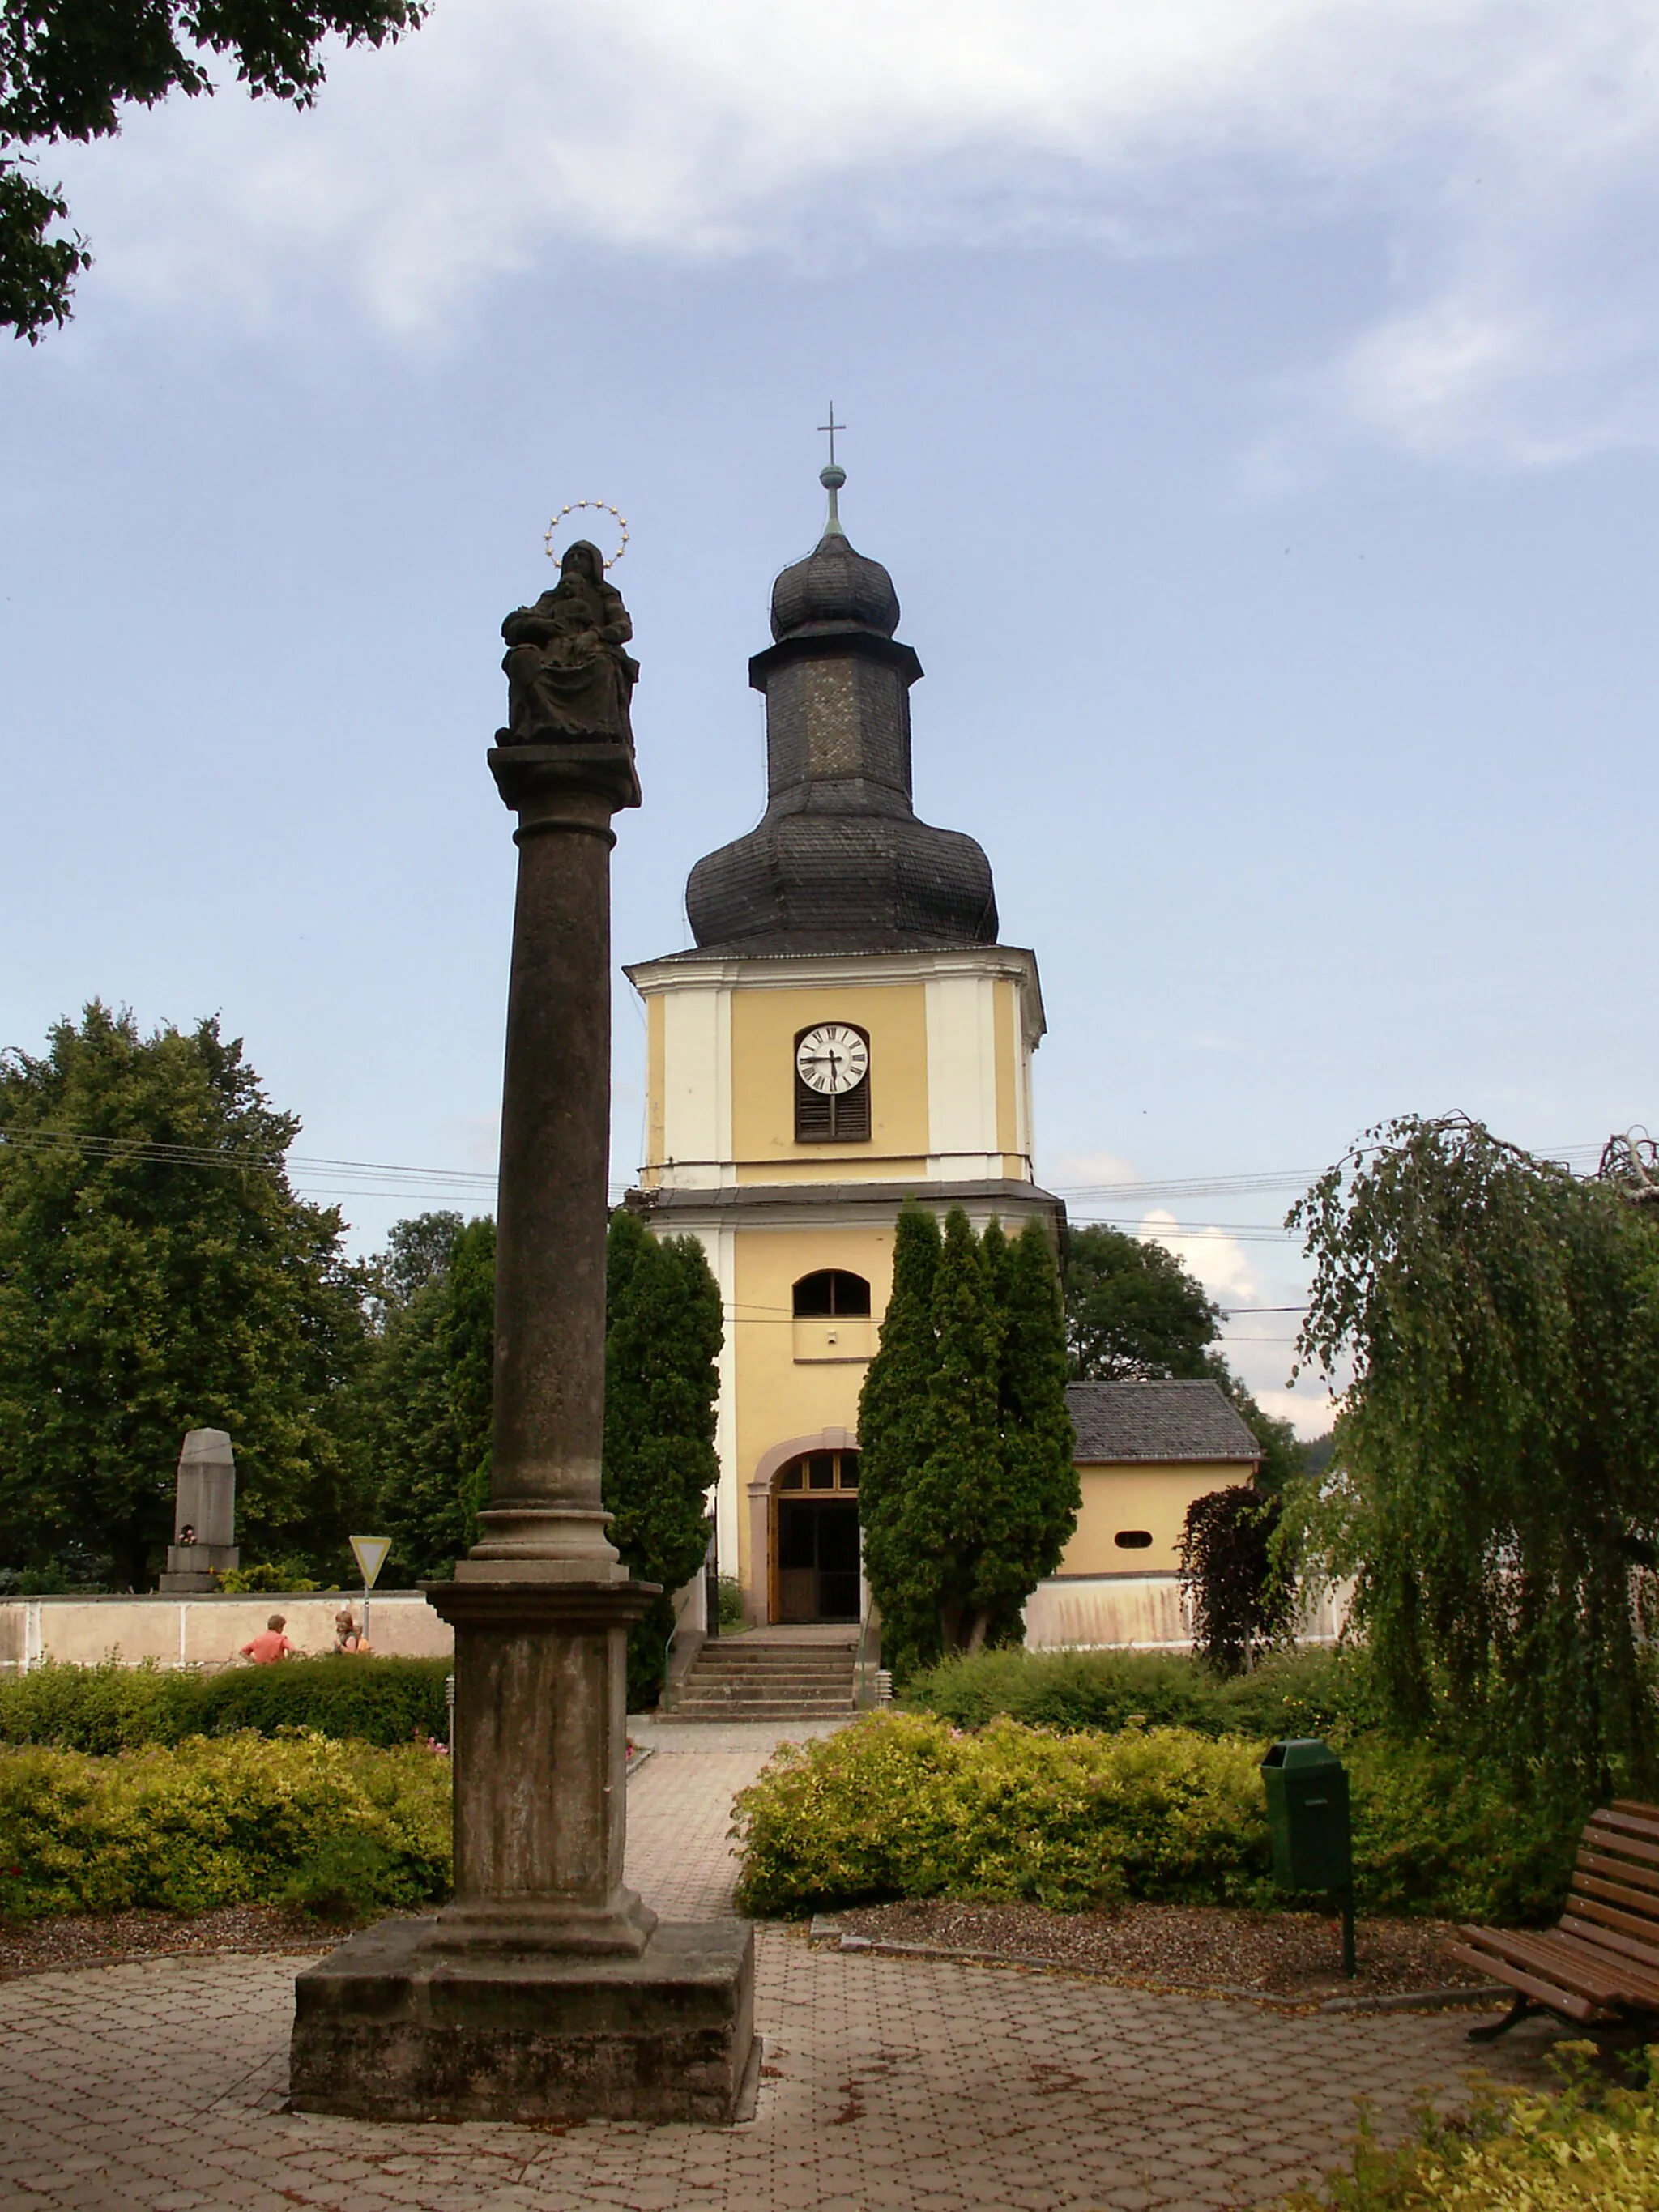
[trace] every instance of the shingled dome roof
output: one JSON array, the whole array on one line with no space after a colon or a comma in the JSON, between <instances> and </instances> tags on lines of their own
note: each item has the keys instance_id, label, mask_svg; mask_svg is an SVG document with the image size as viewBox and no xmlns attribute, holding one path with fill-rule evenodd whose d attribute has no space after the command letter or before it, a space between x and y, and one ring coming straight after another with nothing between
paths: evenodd
<instances>
[{"instance_id":1,"label":"shingled dome roof","mask_svg":"<svg viewBox=\"0 0 1659 2212\"><path fill-rule=\"evenodd\" d=\"M832 501L830 525L813 552L778 575L770 603L774 644L750 662L750 683L767 697L769 804L758 828L698 862L687 884L687 911L699 951L746 954L796 954L957 949L997 941L998 919L989 860L974 838L920 822L913 807L908 689L923 673L914 651L894 640L900 605L887 569L850 546L833 507L842 471L824 471Z\"/></svg>"},{"instance_id":2,"label":"shingled dome roof","mask_svg":"<svg viewBox=\"0 0 1659 2212\"><path fill-rule=\"evenodd\" d=\"M858 553L842 531L826 533L811 555L781 571L774 584L771 599L771 629L774 639L854 629L890 639L900 619L900 605L888 570L879 562Z\"/></svg>"}]
</instances>

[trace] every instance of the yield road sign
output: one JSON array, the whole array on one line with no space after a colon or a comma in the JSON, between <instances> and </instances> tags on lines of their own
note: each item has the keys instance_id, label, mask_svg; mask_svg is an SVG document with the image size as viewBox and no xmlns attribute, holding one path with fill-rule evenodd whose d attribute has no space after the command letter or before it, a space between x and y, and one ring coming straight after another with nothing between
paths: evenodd
<instances>
[{"instance_id":1,"label":"yield road sign","mask_svg":"<svg viewBox=\"0 0 1659 2212\"><path fill-rule=\"evenodd\" d=\"M365 1589L373 1588L391 1547L392 1539L386 1536L369 1535L352 1535L349 1540L351 1548L361 1571Z\"/></svg>"}]
</instances>

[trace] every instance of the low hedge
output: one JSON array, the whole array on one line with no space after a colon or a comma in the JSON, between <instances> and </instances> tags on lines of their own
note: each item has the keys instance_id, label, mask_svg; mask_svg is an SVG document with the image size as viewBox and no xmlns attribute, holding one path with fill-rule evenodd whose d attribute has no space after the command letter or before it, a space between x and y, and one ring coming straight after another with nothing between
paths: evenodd
<instances>
[{"instance_id":1,"label":"low hedge","mask_svg":"<svg viewBox=\"0 0 1659 2212\"><path fill-rule=\"evenodd\" d=\"M823 1906L902 1897L1036 1902L1065 1910L1109 1906L1131 1899L1272 1908L1285 1901L1273 1884L1260 1765L1264 1742L1168 1727L1060 1734L1000 1718L970 1735L927 1715L872 1715L822 1742L787 1747L737 1802L735 1834L744 1845L739 1908L756 1916L793 1917ZM1500 1779L1461 1762L1372 1741L1355 1741L1345 1753L1353 1790L1357 1901L1364 1911L1528 1921L1559 1910L1580 1815L1521 1807Z\"/></svg>"},{"instance_id":2,"label":"low hedge","mask_svg":"<svg viewBox=\"0 0 1659 2212\"><path fill-rule=\"evenodd\" d=\"M1595 2045L1583 2041L1559 2046L1549 2057L1563 2084L1554 2092L1483 2090L1471 2108L1449 2118L1427 2111L1413 2141L1386 2148L1366 2130L1358 2136L1350 2172L1330 2176L1319 2193L1297 2191L1285 2201L1285 2212L1633 2212L1659 2205L1659 2100L1650 2048L1634 2086L1607 2083L1595 2073Z\"/></svg>"},{"instance_id":3,"label":"low hedge","mask_svg":"<svg viewBox=\"0 0 1659 2212\"><path fill-rule=\"evenodd\" d=\"M274 1741L246 1735L150 1747L103 1759L46 1747L0 1750L0 1911L15 1918L149 1909L189 1913L234 1904L305 1905L343 1914L419 1905L447 1895L451 1875L449 1761L416 1746L389 1752L302 1733Z\"/></svg>"},{"instance_id":4,"label":"low hedge","mask_svg":"<svg viewBox=\"0 0 1659 2212\"><path fill-rule=\"evenodd\" d=\"M999 1715L1048 1729L1115 1730L1127 1724L1182 1727L1206 1735L1321 1736L1372 1726L1378 1718L1364 1652L1318 1650L1271 1655L1248 1674L1225 1679L1187 1656L1124 1650L1030 1652L1017 1648L945 1661L909 1678L900 1701L906 1709L932 1712L963 1728L980 1728Z\"/></svg>"},{"instance_id":5,"label":"low hedge","mask_svg":"<svg viewBox=\"0 0 1659 2212\"><path fill-rule=\"evenodd\" d=\"M48 1662L0 1686L0 1744L47 1746L102 1755L154 1744L176 1744L192 1735L222 1736L248 1730L267 1737L295 1727L388 1747L447 1732L444 1683L450 1662L353 1656L229 1668L210 1674L106 1662L92 1668Z\"/></svg>"}]
</instances>

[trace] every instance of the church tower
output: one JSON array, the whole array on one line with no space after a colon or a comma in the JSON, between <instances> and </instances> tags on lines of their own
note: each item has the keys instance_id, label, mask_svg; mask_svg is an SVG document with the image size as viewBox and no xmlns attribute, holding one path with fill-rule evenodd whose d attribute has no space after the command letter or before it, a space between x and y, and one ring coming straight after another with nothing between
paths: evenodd
<instances>
[{"instance_id":1,"label":"church tower","mask_svg":"<svg viewBox=\"0 0 1659 2212\"><path fill-rule=\"evenodd\" d=\"M659 1234L696 1234L720 1282L726 1321L720 1413L717 1538L720 1571L739 1576L750 1621L856 1621L860 1616L856 1422L859 1395L890 1290L895 1218L907 1199L1018 1231L1032 1216L1056 1226L1060 1206L1033 1181L1030 1060L1045 1028L1036 961L1030 951L1000 945L990 863L972 837L923 823L913 811L909 691L923 673L915 651L896 639L901 608L886 568L853 549L837 516L843 472L833 461L821 474L830 498L828 526L812 553L781 573L772 590L770 646L750 660L750 682L766 699L769 802L758 828L696 863L686 894L695 948L629 969L647 1014L647 1151L634 1203Z\"/></svg>"}]
</instances>

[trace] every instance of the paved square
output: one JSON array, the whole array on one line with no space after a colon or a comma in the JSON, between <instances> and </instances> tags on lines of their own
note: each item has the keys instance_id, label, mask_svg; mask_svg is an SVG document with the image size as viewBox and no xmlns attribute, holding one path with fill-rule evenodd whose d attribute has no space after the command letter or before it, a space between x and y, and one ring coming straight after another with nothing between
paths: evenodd
<instances>
[{"instance_id":1,"label":"paved square","mask_svg":"<svg viewBox=\"0 0 1659 2212\"><path fill-rule=\"evenodd\" d=\"M757 1998L768 2061L755 2121L732 2130L593 2124L564 2130L480 2124L396 2128L283 2112L295 1957L173 1958L17 1980L0 1988L0 2206L294 2212L294 2208L643 2212L981 2212L981 2208L1241 2208L1260 2204L1338 2159L1362 2095L1385 2130L1401 2125L1423 2092L1455 2097L1468 2062L1466 2014L1285 2018L1250 2004L1152 1996L1042 1973L810 1950L798 1930L758 1930ZM728 1910L733 1869L726 1838L731 1796L757 1772L777 1732L767 1726L682 1750L688 1729L668 1730L630 1787L629 1876L665 1916L691 1918ZM1499 2051L1493 2070L1531 2070L1549 2030L1523 2029Z\"/></svg>"}]
</instances>

